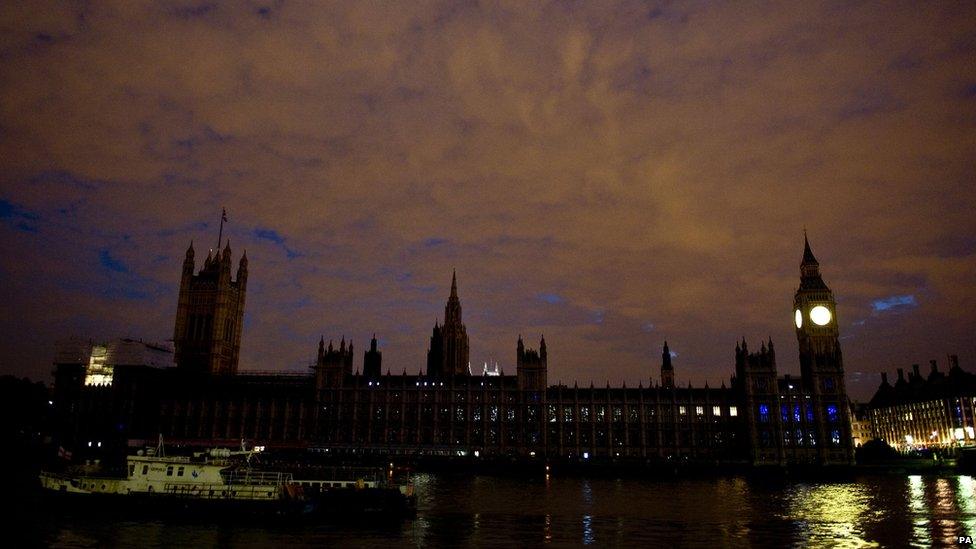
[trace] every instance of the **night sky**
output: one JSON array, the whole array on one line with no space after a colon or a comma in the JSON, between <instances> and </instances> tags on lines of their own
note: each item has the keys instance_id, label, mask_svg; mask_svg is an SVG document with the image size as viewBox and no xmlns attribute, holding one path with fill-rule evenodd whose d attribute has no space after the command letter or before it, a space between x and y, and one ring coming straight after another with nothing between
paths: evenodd
<instances>
[{"instance_id":1,"label":"night sky","mask_svg":"<svg viewBox=\"0 0 976 549\"><path fill-rule=\"evenodd\" d=\"M474 367L490 359L513 374L518 334L534 349L543 333L549 348L549 382L636 385L658 375L662 342L671 343L679 385L728 382L736 339L774 338L781 372L799 372L791 320L805 226L827 282L835 292L850 393L857 399L871 395L881 372L959 353L963 368L976 372L976 3L776 3L772 4L556 2L442 3L126 2L0 3L0 371L49 381L54 341L71 335L100 340L124 336L160 341L172 338L181 261L192 238L200 261L216 243L221 207L227 207L234 264L246 248L250 264L241 369L303 370L313 357L319 337L354 339L357 369L370 335L377 333L386 370L416 372L424 366L428 338L448 296L455 267Z\"/></svg>"}]
</instances>

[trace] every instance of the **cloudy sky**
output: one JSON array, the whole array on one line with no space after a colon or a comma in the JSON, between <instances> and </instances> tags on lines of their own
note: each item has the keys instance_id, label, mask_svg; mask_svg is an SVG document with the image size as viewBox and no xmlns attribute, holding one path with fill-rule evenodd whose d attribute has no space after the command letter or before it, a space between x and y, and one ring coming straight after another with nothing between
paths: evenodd
<instances>
[{"instance_id":1,"label":"cloudy sky","mask_svg":"<svg viewBox=\"0 0 976 549\"><path fill-rule=\"evenodd\" d=\"M544 332L550 350L549 381L635 384L657 374L663 340L674 349L678 383L718 385L732 373L735 340L774 338L781 370L799 372L791 312L805 226L827 282L836 294L849 385L856 398L870 395L880 372L958 353L965 368L976 371L976 8L973 3L864 3L412 2L121 2L3 2L0 15L0 372L49 379L54 340L64 337L171 339L182 256L192 238L200 259L214 245L222 206L235 259L246 248L250 269L241 369L304 370L320 336L353 339L360 350L375 331L384 352L384 369L419 371L434 320L441 317L455 267L475 365L492 359L513 374L516 337L522 332L534 348Z\"/></svg>"}]
</instances>

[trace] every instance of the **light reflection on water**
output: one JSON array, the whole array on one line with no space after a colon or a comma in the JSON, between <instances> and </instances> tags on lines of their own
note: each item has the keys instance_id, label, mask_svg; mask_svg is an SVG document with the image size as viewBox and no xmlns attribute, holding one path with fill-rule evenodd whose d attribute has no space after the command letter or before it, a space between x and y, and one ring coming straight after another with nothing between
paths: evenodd
<instances>
[{"instance_id":1,"label":"light reflection on water","mask_svg":"<svg viewBox=\"0 0 976 549\"><path fill-rule=\"evenodd\" d=\"M866 486L852 483L842 484L798 484L787 490L786 495L787 505L782 516L783 520L791 520L797 523L799 540L805 545L821 545L828 542L837 542L842 547L854 547L879 546L877 542L869 542L862 527L863 517L868 511L870 496Z\"/></svg>"},{"instance_id":2,"label":"light reflection on water","mask_svg":"<svg viewBox=\"0 0 976 549\"><path fill-rule=\"evenodd\" d=\"M296 547L330 545L377 546L402 545L425 546L595 545L690 546L815 546L854 547L889 546L954 546L957 535L976 535L976 481L970 476L870 476L851 481L797 482L736 477L673 480L631 479L617 480L552 477L526 478L473 477L426 474L413 478L419 495L417 517L399 522L383 523L377 520L324 522L286 525L243 523L137 521L119 522L116 517L86 518L47 516L37 512L22 522L33 537L18 545L49 545L63 547L134 546L150 547L187 546L258 547L273 545Z\"/></svg>"},{"instance_id":3,"label":"light reflection on water","mask_svg":"<svg viewBox=\"0 0 976 549\"><path fill-rule=\"evenodd\" d=\"M962 524L961 530L969 535L976 537L976 480L970 476L962 475L957 478L956 499L958 505L960 520Z\"/></svg>"},{"instance_id":4,"label":"light reflection on water","mask_svg":"<svg viewBox=\"0 0 976 549\"><path fill-rule=\"evenodd\" d=\"M926 506L925 487L921 475L912 475L908 477L908 487L910 498L909 519L913 525L913 533L912 540L923 545L931 545L931 538L929 534L929 525L928 510Z\"/></svg>"}]
</instances>

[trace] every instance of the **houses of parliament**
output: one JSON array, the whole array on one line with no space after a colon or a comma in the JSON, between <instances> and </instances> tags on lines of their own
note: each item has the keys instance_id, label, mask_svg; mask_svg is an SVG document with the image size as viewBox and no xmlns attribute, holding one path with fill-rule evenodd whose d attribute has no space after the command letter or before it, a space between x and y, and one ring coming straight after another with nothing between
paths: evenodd
<instances>
[{"instance_id":1,"label":"houses of parliament","mask_svg":"<svg viewBox=\"0 0 976 549\"><path fill-rule=\"evenodd\" d=\"M548 459L765 464L852 464L851 423L833 294L822 278L819 264L805 238L799 280L792 309L802 368L798 377L779 374L773 341L735 343L730 381L715 387L676 387L672 357L665 342L658 371L634 388L549 385L547 341L514 340L515 375L480 375L469 371L469 345L455 272L441 323L436 321L429 339L425 374L385 373L375 337L360 356L351 342L319 340L314 365L307 373L238 372L248 274L247 254L240 259L234 277L231 245L208 254L198 271L192 243L183 262L172 350L131 340L117 340L104 345L75 340L60 344L55 362L55 404L60 424L60 444L81 454L92 449L137 446L162 434L168 443L202 447L237 445L242 441L271 448L307 448L338 454L542 457Z\"/></svg>"}]
</instances>

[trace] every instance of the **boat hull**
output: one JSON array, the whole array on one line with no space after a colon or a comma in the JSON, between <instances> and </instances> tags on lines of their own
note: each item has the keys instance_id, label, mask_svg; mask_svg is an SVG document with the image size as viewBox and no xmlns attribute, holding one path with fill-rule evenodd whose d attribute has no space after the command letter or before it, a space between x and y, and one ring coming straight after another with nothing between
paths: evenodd
<instances>
[{"instance_id":1,"label":"boat hull","mask_svg":"<svg viewBox=\"0 0 976 549\"><path fill-rule=\"evenodd\" d=\"M400 518L412 516L416 510L416 497L404 495L398 488L338 489L300 497L259 500L216 498L207 499L156 493L137 493L121 494L41 490L46 506L61 513L73 514L96 513L111 513L115 516L169 518L179 517L220 520L237 517L248 518L305 517L316 519L369 515Z\"/></svg>"}]
</instances>

